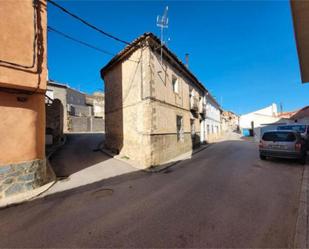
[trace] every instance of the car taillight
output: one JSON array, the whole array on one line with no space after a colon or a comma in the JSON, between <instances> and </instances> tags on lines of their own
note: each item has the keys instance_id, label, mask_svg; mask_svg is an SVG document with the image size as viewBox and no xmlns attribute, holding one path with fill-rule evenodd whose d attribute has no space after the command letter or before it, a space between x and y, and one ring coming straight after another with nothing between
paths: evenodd
<instances>
[{"instance_id":1,"label":"car taillight","mask_svg":"<svg viewBox=\"0 0 309 249\"><path fill-rule=\"evenodd\" d=\"M295 146L296 151L297 150L301 150L302 144L300 143L296 143Z\"/></svg>"},{"instance_id":2,"label":"car taillight","mask_svg":"<svg viewBox=\"0 0 309 249\"><path fill-rule=\"evenodd\" d=\"M263 148L264 146L262 140L260 140L259 144L259 148Z\"/></svg>"}]
</instances>

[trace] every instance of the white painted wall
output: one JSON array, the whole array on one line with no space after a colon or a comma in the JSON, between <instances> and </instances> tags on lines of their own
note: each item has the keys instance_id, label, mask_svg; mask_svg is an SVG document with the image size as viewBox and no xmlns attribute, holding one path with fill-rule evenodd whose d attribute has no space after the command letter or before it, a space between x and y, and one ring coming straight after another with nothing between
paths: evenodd
<instances>
[{"instance_id":1,"label":"white painted wall","mask_svg":"<svg viewBox=\"0 0 309 249\"><path fill-rule=\"evenodd\" d=\"M240 116L239 123L240 128L243 129L249 129L251 128L251 124L252 120L254 122L254 126L255 128L259 127L264 124L272 123L276 122L280 120L281 119L276 116L278 115L276 103L271 105L265 108Z\"/></svg>"},{"instance_id":2,"label":"white painted wall","mask_svg":"<svg viewBox=\"0 0 309 249\"><path fill-rule=\"evenodd\" d=\"M206 136L206 139L208 139L210 135L216 135L220 133L221 131L221 120L220 111L218 105L215 103L214 103L212 99L206 95L206 118L204 124L204 128Z\"/></svg>"}]
</instances>

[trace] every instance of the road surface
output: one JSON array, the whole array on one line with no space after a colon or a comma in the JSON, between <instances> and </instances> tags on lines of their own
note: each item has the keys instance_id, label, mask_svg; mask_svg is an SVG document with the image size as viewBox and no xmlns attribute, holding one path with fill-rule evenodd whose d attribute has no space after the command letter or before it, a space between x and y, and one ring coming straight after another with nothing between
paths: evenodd
<instances>
[{"instance_id":1,"label":"road surface","mask_svg":"<svg viewBox=\"0 0 309 249\"><path fill-rule=\"evenodd\" d=\"M298 207L300 186L303 167L292 161L275 160L262 162L258 158L256 144L249 141L234 140L217 143L197 154L190 160L183 161L162 173L148 173L140 171L47 197L28 203L0 210L0 247L191 247L249 247L288 247L292 245Z\"/></svg>"}]
</instances>

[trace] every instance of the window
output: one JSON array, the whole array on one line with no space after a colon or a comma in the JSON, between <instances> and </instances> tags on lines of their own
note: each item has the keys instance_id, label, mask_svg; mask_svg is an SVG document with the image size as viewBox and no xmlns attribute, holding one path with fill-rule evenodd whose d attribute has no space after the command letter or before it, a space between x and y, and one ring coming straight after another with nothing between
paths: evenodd
<instances>
[{"instance_id":1,"label":"window","mask_svg":"<svg viewBox=\"0 0 309 249\"><path fill-rule=\"evenodd\" d=\"M263 135L262 140L266 141L283 142L290 142L295 141L296 138L294 133L292 132L287 132L280 131L276 132L265 132Z\"/></svg>"},{"instance_id":2,"label":"window","mask_svg":"<svg viewBox=\"0 0 309 249\"><path fill-rule=\"evenodd\" d=\"M210 126L211 125L207 124L207 134L210 134Z\"/></svg>"},{"instance_id":3,"label":"window","mask_svg":"<svg viewBox=\"0 0 309 249\"><path fill-rule=\"evenodd\" d=\"M177 134L177 141L183 141L183 120L182 116L178 116L177 114L176 118Z\"/></svg>"},{"instance_id":4,"label":"window","mask_svg":"<svg viewBox=\"0 0 309 249\"><path fill-rule=\"evenodd\" d=\"M173 90L175 93L179 93L179 86L177 77L173 76L172 77L172 84Z\"/></svg>"},{"instance_id":5,"label":"window","mask_svg":"<svg viewBox=\"0 0 309 249\"><path fill-rule=\"evenodd\" d=\"M195 136L195 126L194 119L190 119L191 131L191 136Z\"/></svg>"},{"instance_id":6,"label":"window","mask_svg":"<svg viewBox=\"0 0 309 249\"><path fill-rule=\"evenodd\" d=\"M214 126L212 124L211 128L212 128L211 132L213 135L214 131Z\"/></svg>"}]
</instances>

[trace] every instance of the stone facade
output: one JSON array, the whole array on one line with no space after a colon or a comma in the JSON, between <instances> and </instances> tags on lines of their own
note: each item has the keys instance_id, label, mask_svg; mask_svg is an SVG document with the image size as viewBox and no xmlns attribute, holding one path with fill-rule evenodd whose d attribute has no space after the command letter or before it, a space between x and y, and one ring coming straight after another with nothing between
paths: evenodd
<instances>
[{"instance_id":1,"label":"stone facade","mask_svg":"<svg viewBox=\"0 0 309 249\"><path fill-rule=\"evenodd\" d=\"M47 103L46 106L46 135L51 135L52 137L52 143L50 144L56 144L62 139L63 135L63 117L64 115L63 106L60 100L59 99L55 99L52 103Z\"/></svg>"},{"instance_id":2,"label":"stone facade","mask_svg":"<svg viewBox=\"0 0 309 249\"><path fill-rule=\"evenodd\" d=\"M0 167L0 199L31 190L43 185L46 180L46 164L45 160L34 160L32 161L24 162L16 164L12 164Z\"/></svg>"},{"instance_id":3,"label":"stone facade","mask_svg":"<svg viewBox=\"0 0 309 249\"><path fill-rule=\"evenodd\" d=\"M48 104L53 100L59 99L60 100L62 105L63 105L63 132L67 132L68 130L68 124L67 103L67 93L66 95L67 90L67 86L63 84L56 82L49 81L47 87L47 91L46 93L49 98L47 101L47 105Z\"/></svg>"},{"instance_id":4,"label":"stone facade","mask_svg":"<svg viewBox=\"0 0 309 249\"><path fill-rule=\"evenodd\" d=\"M153 34L145 34L134 42L110 62L107 66L102 69L101 74L105 83L105 101L106 147L113 151L140 163L144 168L161 164L183 153L190 151L206 139L201 137L201 127L205 122L205 101L204 97L206 89L184 65L168 50L164 47L162 64L159 51L155 48L159 47L159 41ZM134 45L141 45L139 49L134 49Z\"/></svg>"},{"instance_id":5,"label":"stone facade","mask_svg":"<svg viewBox=\"0 0 309 249\"><path fill-rule=\"evenodd\" d=\"M97 118L103 118L104 120L104 112L105 100L104 93L100 92L95 92L91 95L86 95L86 104L90 106L92 106L93 112L93 116Z\"/></svg>"},{"instance_id":6,"label":"stone facade","mask_svg":"<svg viewBox=\"0 0 309 249\"><path fill-rule=\"evenodd\" d=\"M48 86L47 97L48 95L47 103L51 102L54 100L59 99L63 106L63 132L104 132L104 114L102 114L102 108L104 111L104 93L100 93L96 92L92 95L86 95L86 94L71 88L68 85L53 81L49 81ZM52 116L55 114L51 114L51 118Z\"/></svg>"}]
</instances>

